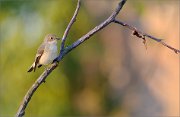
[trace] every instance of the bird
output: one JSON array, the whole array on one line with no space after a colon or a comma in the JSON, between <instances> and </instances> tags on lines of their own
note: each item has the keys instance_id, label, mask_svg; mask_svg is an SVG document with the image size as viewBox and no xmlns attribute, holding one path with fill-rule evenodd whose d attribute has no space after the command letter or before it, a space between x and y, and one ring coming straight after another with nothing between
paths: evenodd
<instances>
[{"instance_id":1,"label":"bird","mask_svg":"<svg viewBox=\"0 0 180 117\"><path fill-rule=\"evenodd\" d=\"M47 34L44 39L44 40L40 46L39 47L36 54L35 59L33 63L29 69L28 72L30 72L34 70L35 73L36 67L40 68L43 65L47 65L53 62L54 59L57 58L58 54L57 45L57 40L60 40L60 38L59 38L54 34Z\"/></svg>"}]
</instances>

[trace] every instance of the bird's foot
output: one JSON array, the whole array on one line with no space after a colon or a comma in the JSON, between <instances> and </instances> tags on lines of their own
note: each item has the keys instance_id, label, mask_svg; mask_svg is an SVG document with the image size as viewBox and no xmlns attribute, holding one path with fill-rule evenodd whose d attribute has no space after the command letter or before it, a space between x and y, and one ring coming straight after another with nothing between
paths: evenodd
<instances>
[{"instance_id":1,"label":"bird's foot","mask_svg":"<svg viewBox=\"0 0 180 117\"><path fill-rule=\"evenodd\" d=\"M50 70L50 66L48 66L45 68L47 72L48 71Z\"/></svg>"},{"instance_id":2,"label":"bird's foot","mask_svg":"<svg viewBox=\"0 0 180 117\"><path fill-rule=\"evenodd\" d=\"M58 64L59 63L58 58L58 57L54 59L52 63L53 65L53 63L57 63Z\"/></svg>"},{"instance_id":3,"label":"bird's foot","mask_svg":"<svg viewBox=\"0 0 180 117\"><path fill-rule=\"evenodd\" d=\"M41 82L46 83L46 81L44 80Z\"/></svg>"}]
</instances>

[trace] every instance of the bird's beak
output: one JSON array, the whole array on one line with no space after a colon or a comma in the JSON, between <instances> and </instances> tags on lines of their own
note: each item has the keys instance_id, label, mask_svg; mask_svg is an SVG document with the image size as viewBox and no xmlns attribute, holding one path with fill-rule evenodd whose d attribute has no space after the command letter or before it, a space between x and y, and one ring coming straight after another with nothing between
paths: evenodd
<instances>
[{"instance_id":1,"label":"bird's beak","mask_svg":"<svg viewBox=\"0 0 180 117\"><path fill-rule=\"evenodd\" d=\"M60 38L56 37L57 40L60 40Z\"/></svg>"}]
</instances>

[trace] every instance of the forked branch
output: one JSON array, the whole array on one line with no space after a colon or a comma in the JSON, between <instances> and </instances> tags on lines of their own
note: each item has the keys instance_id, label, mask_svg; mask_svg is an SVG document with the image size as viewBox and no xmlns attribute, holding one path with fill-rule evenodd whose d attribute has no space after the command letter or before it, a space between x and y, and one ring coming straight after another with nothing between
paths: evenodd
<instances>
[{"instance_id":1,"label":"forked branch","mask_svg":"<svg viewBox=\"0 0 180 117\"><path fill-rule=\"evenodd\" d=\"M75 21L76 21L77 14L78 14L81 3L80 0L78 0L77 6L73 16L66 29L63 35L61 44L60 55L63 53L64 49L65 42L70 29Z\"/></svg>"},{"instance_id":2,"label":"forked branch","mask_svg":"<svg viewBox=\"0 0 180 117\"><path fill-rule=\"evenodd\" d=\"M70 29L73 24L76 20L77 15L81 4L80 5L80 0L78 0L77 6L73 16L66 29L62 38L62 40L60 52L59 56L56 59L57 62L54 62L51 66L49 70L45 70L39 77L31 87L26 94L19 108L17 114L16 112L16 117L21 117L25 114L25 110L27 106L33 95L38 88L46 79L49 74L57 67L59 62L63 59L64 56L88 39L101 30L107 26L112 23L116 23L126 27L133 31L133 34L138 37L144 39L147 37L156 41L162 44L172 50L176 52L176 53L180 53L180 50L174 48L170 46L165 43L160 39L154 37L138 30L134 27L122 22L118 20L116 20L116 16L117 16L127 0L121 0L118 5L114 12L103 22L91 30L86 34L80 38L72 44L66 47L65 46L65 42Z\"/></svg>"}]
</instances>

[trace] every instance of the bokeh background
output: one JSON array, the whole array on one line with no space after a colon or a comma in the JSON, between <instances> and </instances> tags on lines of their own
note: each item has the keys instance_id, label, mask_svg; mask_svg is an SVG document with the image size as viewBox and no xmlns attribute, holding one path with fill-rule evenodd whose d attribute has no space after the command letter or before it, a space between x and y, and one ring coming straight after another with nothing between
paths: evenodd
<instances>
[{"instance_id":1,"label":"bokeh background","mask_svg":"<svg viewBox=\"0 0 180 117\"><path fill-rule=\"evenodd\" d=\"M179 55L152 40L147 39L147 51L143 44L142 40L132 36L132 32L124 27L116 24L111 24L99 32L90 39L74 50L65 57L58 67L47 79L46 83L41 85L32 98L26 110L26 116L30 117L34 116L39 117L78 116L107 116L130 117L144 117L179 116ZM36 50L46 34L53 33L61 37L74 12L76 5L76 0L25 0L1 0L0 3L0 117L10 117L14 116L25 94L44 69L43 67L39 69L34 73L27 73L28 69L33 62ZM122 21L126 22L136 27L145 32L162 39L169 44L176 48L179 48L179 4L179 0L128 0L117 18ZM73 26L68 36L66 46L75 41L94 27L106 19L116 7L119 0L82 0L82 6L78 15L76 23Z\"/></svg>"}]
</instances>

